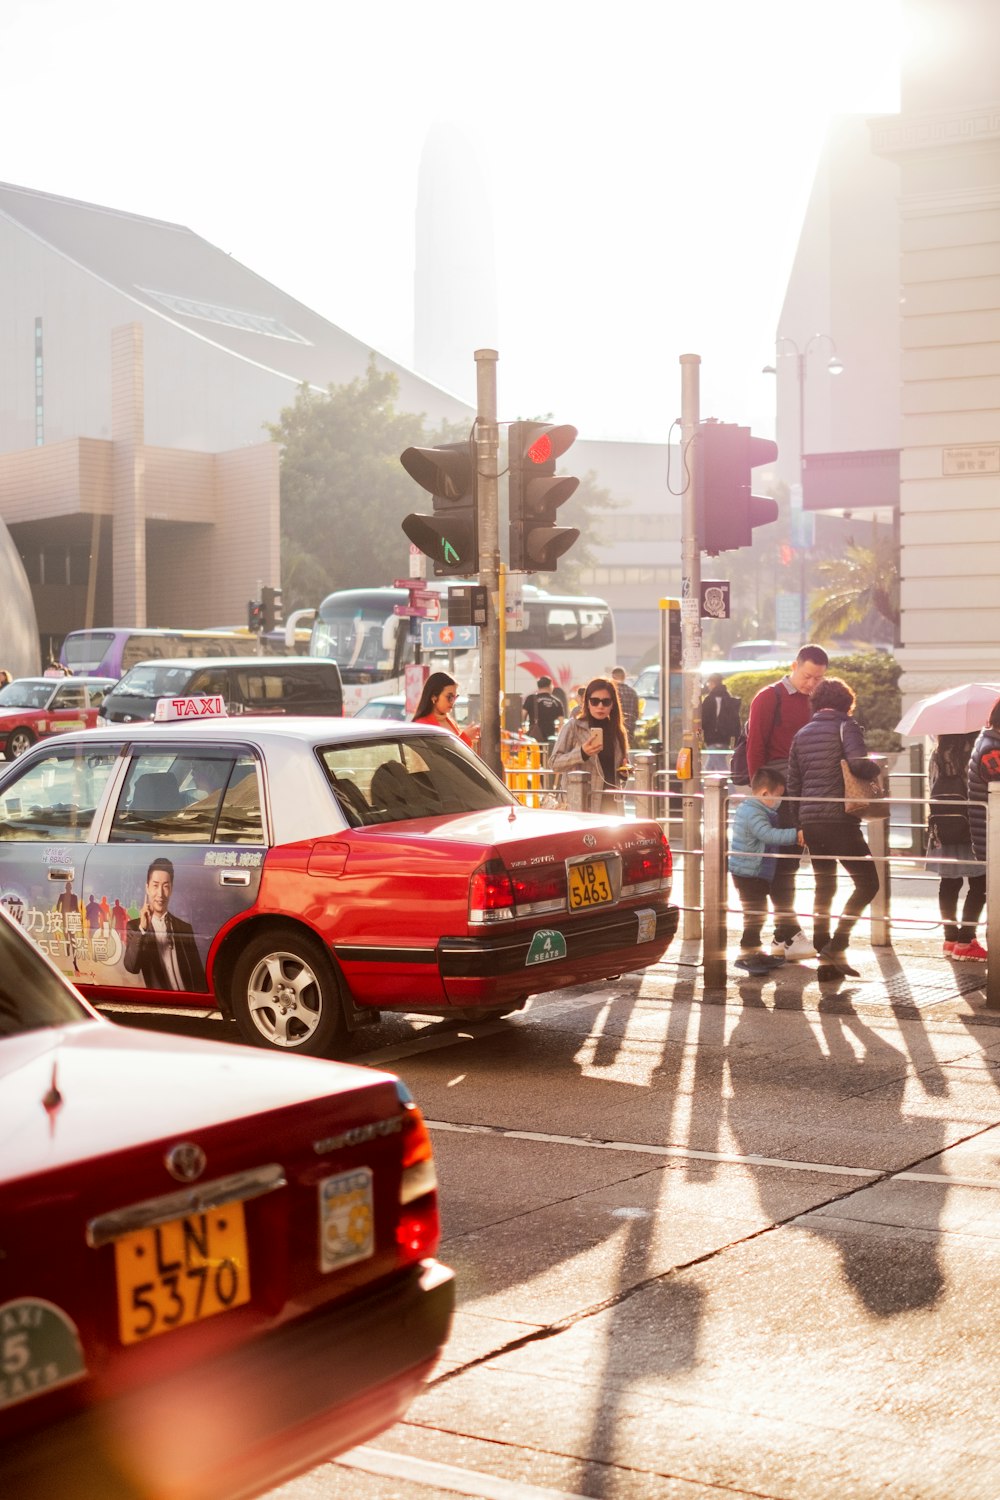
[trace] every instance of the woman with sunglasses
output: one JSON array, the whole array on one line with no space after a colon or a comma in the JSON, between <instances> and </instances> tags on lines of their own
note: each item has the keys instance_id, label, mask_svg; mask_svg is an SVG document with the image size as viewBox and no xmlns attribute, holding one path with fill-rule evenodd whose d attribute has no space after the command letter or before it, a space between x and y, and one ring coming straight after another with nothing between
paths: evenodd
<instances>
[{"instance_id":1,"label":"woman with sunglasses","mask_svg":"<svg viewBox=\"0 0 1000 1500\"><path fill-rule=\"evenodd\" d=\"M451 730L473 749L477 748L481 730L478 725L468 725L461 730L452 715L455 702L458 696L458 688L455 680L446 673L440 671L431 674L426 681L412 721Z\"/></svg>"},{"instance_id":2,"label":"woman with sunglasses","mask_svg":"<svg viewBox=\"0 0 1000 1500\"><path fill-rule=\"evenodd\" d=\"M609 678L597 677L587 684L579 714L565 721L551 753L549 768L556 774L589 769L591 779L587 803L590 811L621 814L620 790L628 773L628 741L616 686Z\"/></svg>"}]
</instances>

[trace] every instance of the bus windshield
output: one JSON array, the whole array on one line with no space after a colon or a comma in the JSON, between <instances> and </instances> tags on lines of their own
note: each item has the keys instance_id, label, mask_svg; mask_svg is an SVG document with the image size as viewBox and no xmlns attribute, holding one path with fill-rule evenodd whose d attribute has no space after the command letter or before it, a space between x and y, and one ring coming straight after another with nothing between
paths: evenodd
<instances>
[{"instance_id":1,"label":"bus windshield","mask_svg":"<svg viewBox=\"0 0 1000 1500\"><path fill-rule=\"evenodd\" d=\"M59 660L75 675L105 675L98 671L115 642L116 632L112 630L81 630L71 632L66 638Z\"/></svg>"}]
</instances>

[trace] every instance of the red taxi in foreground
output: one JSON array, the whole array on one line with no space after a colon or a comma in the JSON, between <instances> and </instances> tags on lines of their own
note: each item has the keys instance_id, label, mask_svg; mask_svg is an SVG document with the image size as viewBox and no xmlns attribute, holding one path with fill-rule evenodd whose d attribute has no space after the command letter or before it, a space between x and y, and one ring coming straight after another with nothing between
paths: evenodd
<instances>
[{"instance_id":1,"label":"red taxi in foreground","mask_svg":"<svg viewBox=\"0 0 1000 1500\"><path fill-rule=\"evenodd\" d=\"M377 1019L379 1008L469 1016L514 1011L535 993L638 970L660 959L676 931L678 911L670 902L671 855L659 823L523 807L455 734L421 725L312 718L196 720L112 726L37 745L0 778L0 901L71 979L95 1001L220 1006L250 1042L321 1056L334 1053L346 1029Z\"/></svg>"},{"instance_id":2,"label":"red taxi in foreground","mask_svg":"<svg viewBox=\"0 0 1000 1500\"><path fill-rule=\"evenodd\" d=\"M0 1495L16 1500L227 1500L257 1494L390 1426L403 1413L445 1342L453 1305L453 1274L433 1259L439 1233L434 1169L427 1129L401 1083L388 1074L315 1059L288 1058L118 1028L95 1014L14 925L0 915Z\"/></svg>"},{"instance_id":3,"label":"red taxi in foreground","mask_svg":"<svg viewBox=\"0 0 1000 1500\"><path fill-rule=\"evenodd\" d=\"M105 698L116 684L114 679L82 676L65 679L42 677L17 678L0 689L0 751L10 760L16 759L40 739L78 729L94 727Z\"/></svg>"}]
</instances>

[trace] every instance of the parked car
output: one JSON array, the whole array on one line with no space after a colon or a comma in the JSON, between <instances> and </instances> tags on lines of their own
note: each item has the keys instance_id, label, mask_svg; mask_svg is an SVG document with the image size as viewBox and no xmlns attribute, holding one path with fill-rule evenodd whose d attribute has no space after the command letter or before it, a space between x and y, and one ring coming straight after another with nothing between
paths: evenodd
<instances>
[{"instance_id":1,"label":"parked car","mask_svg":"<svg viewBox=\"0 0 1000 1500\"><path fill-rule=\"evenodd\" d=\"M236 657L160 659L141 663L131 668L104 701L100 724L131 723L154 718L158 700L191 696L221 696L230 714L279 714L340 715L343 711L343 690L337 663L316 658Z\"/></svg>"},{"instance_id":2,"label":"parked car","mask_svg":"<svg viewBox=\"0 0 1000 1500\"><path fill-rule=\"evenodd\" d=\"M362 718L406 722L413 716L407 712L405 694L392 694L368 699L354 714L354 718ZM452 716L460 726L467 723L470 715L470 705L468 697L460 696L452 706Z\"/></svg>"},{"instance_id":3,"label":"parked car","mask_svg":"<svg viewBox=\"0 0 1000 1500\"><path fill-rule=\"evenodd\" d=\"M94 727L98 718L98 712L107 694L115 685L115 679L83 676L68 679L40 677L17 678L0 689L0 749L8 760L18 757L39 739L71 730Z\"/></svg>"},{"instance_id":4,"label":"parked car","mask_svg":"<svg viewBox=\"0 0 1000 1500\"><path fill-rule=\"evenodd\" d=\"M286 1058L118 1027L95 1013L5 912L0 917L0 1493L13 1500L231 1500L260 1493L394 1423L416 1393L446 1340L453 1304L453 1274L434 1259L439 1233L434 1167L427 1128L404 1087L390 1074L314 1059Z\"/></svg>"},{"instance_id":5,"label":"parked car","mask_svg":"<svg viewBox=\"0 0 1000 1500\"><path fill-rule=\"evenodd\" d=\"M38 745L0 776L0 898L66 973L96 1001L221 1007L251 1043L324 1056L336 1051L348 1029L378 1019L379 1009L479 1015L517 1010L531 994L642 968L660 959L677 929L677 907L670 904L672 857L659 823L525 808L454 733L422 725L277 717L108 726Z\"/></svg>"}]
</instances>

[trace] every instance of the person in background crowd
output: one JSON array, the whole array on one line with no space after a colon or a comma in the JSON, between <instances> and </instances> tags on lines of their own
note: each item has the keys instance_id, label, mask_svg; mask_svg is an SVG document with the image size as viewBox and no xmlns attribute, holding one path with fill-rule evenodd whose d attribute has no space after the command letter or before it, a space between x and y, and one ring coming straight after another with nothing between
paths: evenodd
<instances>
[{"instance_id":1,"label":"person in background crowd","mask_svg":"<svg viewBox=\"0 0 1000 1500\"><path fill-rule=\"evenodd\" d=\"M617 690L625 729L630 742L634 737L638 720L639 706L638 695L633 687L627 682L625 669L619 665L612 670L611 677Z\"/></svg>"},{"instance_id":2,"label":"person in background crowd","mask_svg":"<svg viewBox=\"0 0 1000 1500\"><path fill-rule=\"evenodd\" d=\"M470 725L461 730L451 714L458 695L457 682L446 673L439 671L430 675L426 681L412 721L449 729L472 748L476 749L480 736L479 725Z\"/></svg>"},{"instance_id":3,"label":"person in background crowd","mask_svg":"<svg viewBox=\"0 0 1000 1500\"><path fill-rule=\"evenodd\" d=\"M751 795L739 803L733 822L729 867L743 908L744 926L739 954L735 966L751 975L760 976L783 964L785 959L765 954L760 946L761 931L767 912L767 903L778 862L773 851L778 846L801 846L804 838L799 830L777 826L777 810L781 803L785 784L781 772L762 767L751 782Z\"/></svg>"},{"instance_id":4,"label":"person in background crowd","mask_svg":"<svg viewBox=\"0 0 1000 1500\"><path fill-rule=\"evenodd\" d=\"M523 701L522 708L527 724L527 731L531 738L544 745L555 733L559 723L565 715L565 703L556 694L550 677L543 675L538 678L536 690L526 696Z\"/></svg>"},{"instance_id":5,"label":"person in background crowd","mask_svg":"<svg viewBox=\"0 0 1000 1500\"><path fill-rule=\"evenodd\" d=\"M822 647L810 644L802 647L787 675L778 683L761 689L752 700L747 725L747 763L750 780L762 766L779 770L786 779L786 798L781 811L781 826L795 826L799 820L797 807L787 799L793 795L788 779L790 749L795 734L810 721L812 710L812 696L825 674L829 659ZM795 913L795 887L796 861L780 860L772 886L772 900L776 915L772 954L791 960L815 958L815 949L802 931Z\"/></svg>"},{"instance_id":6,"label":"person in background crowd","mask_svg":"<svg viewBox=\"0 0 1000 1500\"><path fill-rule=\"evenodd\" d=\"M580 684L574 688L569 700L568 711L568 715L572 717L577 717L582 712L586 694L586 685Z\"/></svg>"},{"instance_id":7,"label":"person in background crowd","mask_svg":"<svg viewBox=\"0 0 1000 1500\"><path fill-rule=\"evenodd\" d=\"M972 846L976 859L985 861L987 852L987 803L990 783L1000 780L1000 698L992 707L986 725L975 741L967 768L967 792L969 803L969 819Z\"/></svg>"},{"instance_id":8,"label":"person in background crowd","mask_svg":"<svg viewBox=\"0 0 1000 1500\"><path fill-rule=\"evenodd\" d=\"M43 672L43 676L48 677L64 677L72 675L68 668L59 663L56 659L50 657Z\"/></svg>"},{"instance_id":9,"label":"person in background crowd","mask_svg":"<svg viewBox=\"0 0 1000 1500\"><path fill-rule=\"evenodd\" d=\"M853 773L861 779L876 779L878 764L868 759L863 734L852 716L855 703L854 691L839 678L821 680L812 693L813 718L795 735L790 748L787 788L789 796L797 798L798 821L810 854L815 879L813 943L820 959L819 978L859 975L845 959L852 929L879 889L879 878L861 827L860 815L846 812L842 760L847 760ZM838 860L850 876L854 887L831 937L831 908L836 891Z\"/></svg>"},{"instance_id":10,"label":"person in background crowd","mask_svg":"<svg viewBox=\"0 0 1000 1500\"><path fill-rule=\"evenodd\" d=\"M702 737L706 751L705 770L726 772L728 766L728 754L741 732L740 713L740 702L728 690L721 675L713 674L708 679L707 692L701 703Z\"/></svg>"},{"instance_id":11,"label":"person in background crowd","mask_svg":"<svg viewBox=\"0 0 1000 1500\"><path fill-rule=\"evenodd\" d=\"M555 773L583 770L590 770L591 782L587 801L588 811L617 814L621 812L619 791L628 773L628 740L615 687L610 678L593 678L583 691L582 707L578 716L566 718L550 756L549 767Z\"/></svg>"},{"instance_id":12,"label":"person in background crowd","mask_svg":"<svg viewBox=\"0 0 1000 1500\"><path fill-rule=\"evenodd\" d=\"M975 860L968 817L966 771L976 735L946 734L939 737L929 765L931 811L928 828L927 870L939 877L939 908L943 923L943 952L957 961L984 960L988 954L976 939L976 927L986 901L986 877L983 865ZM968 882L960 924L957 919L958 905L962 884Z\"/></svg>"},{"instance_id":13,"label":"person in background crowd","mask_svg":"<svg viewBox=\"0 0 1000 1500\"><path fill-rule=\"evenodd\" d=\"M0 669L0 687L7 686L12 680L11 673L6 669Z\"/></svg>"}]
</instances>

